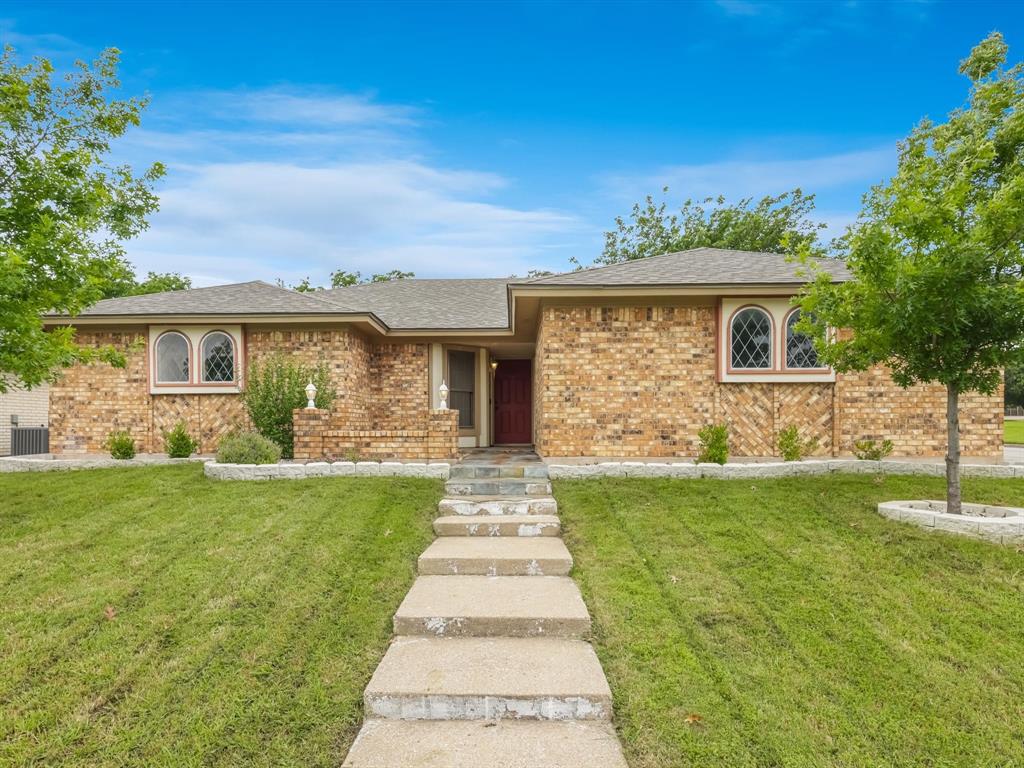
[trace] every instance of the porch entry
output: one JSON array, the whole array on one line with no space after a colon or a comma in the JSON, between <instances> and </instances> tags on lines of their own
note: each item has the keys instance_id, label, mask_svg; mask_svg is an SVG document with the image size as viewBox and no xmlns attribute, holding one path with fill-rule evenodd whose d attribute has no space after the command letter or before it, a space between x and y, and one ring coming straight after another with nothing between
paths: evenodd
<instances>
[{"instance_id":1,"label":"porch entry","mask_svg":"<svg viewBox=\"0 0 1024 768\"><path fill-rule=\"evenodd\" d=\"M528 444L532 442L532 361L528 359L500 359L494 373L494 443L499 444Z\"/></svg>"}]
</instances>

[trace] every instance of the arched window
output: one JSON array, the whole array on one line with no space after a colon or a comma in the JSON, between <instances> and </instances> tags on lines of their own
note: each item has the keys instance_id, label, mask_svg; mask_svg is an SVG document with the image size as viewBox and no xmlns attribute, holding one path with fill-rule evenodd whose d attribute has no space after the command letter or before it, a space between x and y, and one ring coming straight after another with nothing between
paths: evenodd
<instances>
[{"instance_id":1,"label":"arched window","mask_svg":"<svg viewBox=\"0 0 1024 768\"><path fill-rule=\"evenodd\" d=\"M232 338L227 334L219 331L215 331L208 334L203 338L201 347L202 363L202 382L207 383L234 382L234 344Z\"/></svg>"},{"instance_id":2,"label":"arched window","mask_svg":"<svg viewBox=\"0 0 1024 768\"><path fill-rule=\"evenodd\" d=\"M189 383L189 355L190 349L188 340L181 334L176 332L169 332L161 335L156 343L156 378L158 383Z\"/></svg>"},{"instance_id":3,"label":"arched window","mask_svg":"<svg viewBox=\"0 0 1024 768\"><path fill-rule=\"evenodd\" d=\"M730 329L730 349L731 369L770 369L772 365L772 323L767 311L757 307L749 307L736 313L731 320Z\"/></svg>"},{"instance_id":4,"label":"arched window","mask_svg":"<svg viewBox=\"0 0 1024 768\"><path fill-rule=\"evenodd\" d=\"M800 320L800 310L794 310L789 316L786 323L786 367L794 369L816 369L820 367L817 354L813 346L812 339L796 331L794 327Z\"/></svg>"}]
</instances>

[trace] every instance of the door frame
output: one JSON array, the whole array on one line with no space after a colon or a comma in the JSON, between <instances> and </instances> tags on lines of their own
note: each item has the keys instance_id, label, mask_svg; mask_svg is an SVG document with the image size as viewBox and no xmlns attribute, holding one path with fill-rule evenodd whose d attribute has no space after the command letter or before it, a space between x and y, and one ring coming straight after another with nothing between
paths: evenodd
<instances>
[{"instance_id":1,"label":"door frame","mask_svg":"<svg viewBox=\"0 0 1024 768\"><path fill-rule=\"evenodd\" d=\"M534 367L535 363L533 357L509 357L499 358L492 355L490 361L492 365L496 363L497 367L492 369L489 383L491 399L491 445L500 446L532 446L534 442L534 411L535 407L534 398ZM529 372L528 379L529 394L528 399L530 411L529 426L530 437L528 441L519 443L501 442L497 441L497 413L496 382L498 371L504 361L522 361L528 365Z\"/></svg>"}]
</instances>

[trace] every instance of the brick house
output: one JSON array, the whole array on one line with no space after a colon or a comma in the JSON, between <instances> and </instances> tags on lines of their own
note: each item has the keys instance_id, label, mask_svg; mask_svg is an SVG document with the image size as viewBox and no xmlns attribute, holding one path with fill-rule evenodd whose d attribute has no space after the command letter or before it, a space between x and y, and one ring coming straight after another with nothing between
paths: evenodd
<instances>
[{"instance_id":1,"label":"brick house","mask_svg":"<svg viewBox=\"0 0 1024 768\"><path fill-rule=\"evenodd\" d=\"M441 459L462 447L531 443L542 456L655 457L694 456L701 425L728 421L733 456L775 456L778 431L791 424L817 439L820 455L847 455L857 439L892 439L900 456L940 456L945 444L944 392L933 385L899 389L883 369L840 375L819 364L812 346L792 329L798 312L789 301L802 283L795 266L780 255L702 248L615 265L532 279L416 279L361 285L305 294L255 282L101 301L74 320L80 343L121 347L129 360L124 370L96 364L71 368L50 390L51 450L58 453L100 450L110 430L129 429L143 451L161 451L161 431L182 419L209 452L223 433L246 419L240 399L247 366L274 352L328 364L339 395L332 412L299 412L296 417L297 457L341 456L353 449L362 455ZM1000 458L1002 449L1002 392L990 396L970 395L962 399L962 449L967 456ZM836 281L848 278L841 261L823 262ZM440 383L448 385L451 411L438 411ZM47 324L68 323L67 318L49 317Z\"/></svg>"}]
</instances>

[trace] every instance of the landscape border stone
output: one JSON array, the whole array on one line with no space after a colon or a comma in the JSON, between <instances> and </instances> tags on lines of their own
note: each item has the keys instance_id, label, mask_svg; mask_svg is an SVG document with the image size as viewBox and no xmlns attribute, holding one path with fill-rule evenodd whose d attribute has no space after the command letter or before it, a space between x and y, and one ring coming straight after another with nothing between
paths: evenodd
<instances>
[{"instance_id":1,"label":"landscape border stone","mask_svg":"<svg viewBox=\"0 0 1024 768\"><path fill-rule=\"evenodd\" d=\"M0 457L0 473L62 471L94 469L156 466L209 461L208 457L194 456L187 458L172 458L165 456L148 456L129 459L114 459L110 457L95 456L76 458L53 458L42 454L32 457Z\"/></svg>"},{"instance_id":2,"label":"landscape border stone","mask_svg":"<svg viewBox=\"0 0 1024 768\"><path fill-rule=\"evenodd\" d=\"M353 462L349 461L269 464L265 465L220 463L208 460L204 465L204 474L212 479L225 480L246 480L255 481L277 479L304 479L329 476L336 477L346 476L363 477L410 477L448 479L451 465L447 462L421 462L367 461Z\"/></svg>"},{"instance_id":3,"label":"landscape border stone","mask_svg":"<svg viewBox=\"0 0 1024 768\"><path fill-rule=\"evenodd\" d=\"M909 523L928 530L936 530L1007 545L1024 544L1024 508L968 503L962 504L963 514L958 515L945 512L946 505L945 501L927 500L903 500L880 503L877 508L878 514L895 521Z\"/></svg>"}]
</instances>

